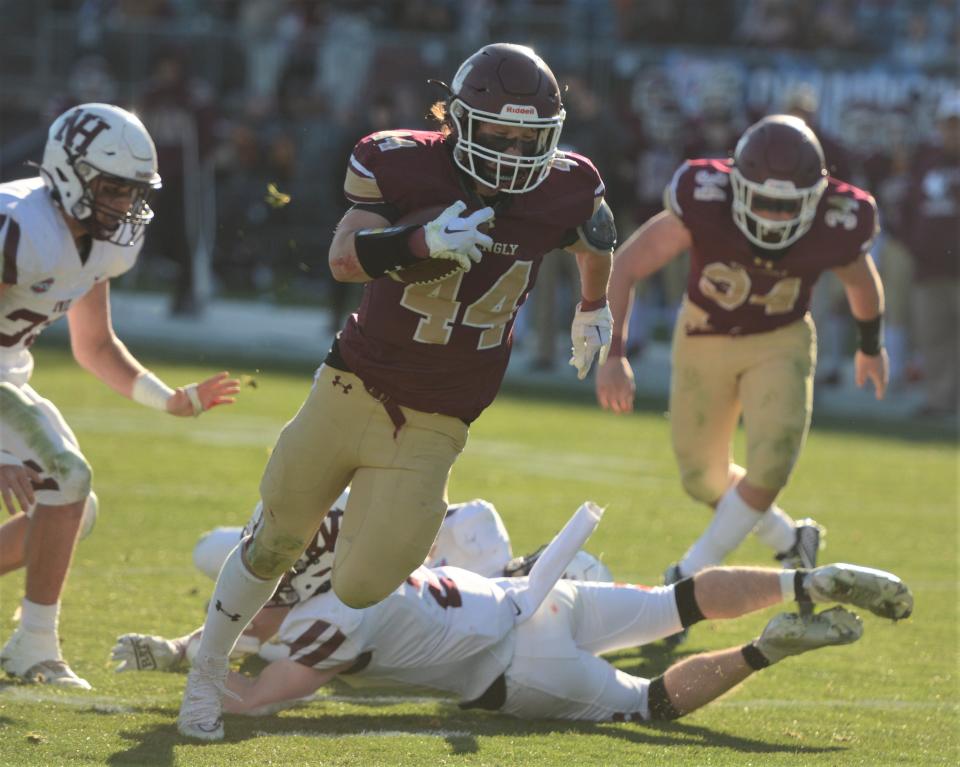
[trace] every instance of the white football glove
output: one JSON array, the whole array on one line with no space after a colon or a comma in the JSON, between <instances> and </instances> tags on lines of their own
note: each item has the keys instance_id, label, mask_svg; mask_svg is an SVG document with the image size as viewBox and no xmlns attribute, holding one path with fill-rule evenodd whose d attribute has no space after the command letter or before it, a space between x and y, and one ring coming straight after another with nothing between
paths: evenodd
<instances>
[{"instance_id":1,"label":"white football glove","mask_svg":"<svg viewBox=\"0 0 960 767\"><path fill-rule=\"evenodd\" d=\"M493 242L492 238L478 230L478 227L493 218L495 214L491 207L486 207L462 218L459 214L467 208L463 201L458 201L445 210L435 219L424 225L425 233L425 241L431 257L454 260L465 271L469 270L472 264L479 262L482 256L480 246L490 248Z\"/></svg>"},{"instance_id":2,"label":"white football glove","mask_svg":"<svg viewBox=\"0 0 960 767\"><path fill-rule=\"evenodd\" d=\"M126 634L119 637L111 653L111 660L119 662L115 672L134 671L167 670L177 667L185 658L185 646L174 640L169 640L159 636L151 636L139 634Z\"/></svg>"},{"instance_id":3,"label":"white football glove","mask_svg":"<svg viewBox=\"0 0 960 767\"><path fill-rule=\"evenodd\" d=\"M583 380L590 371L594 358L599 354L599 364L602 365L606 360L612 339L613 317L607 305L593 311L581 312L579 303L571 328L572 354L569 364L577 369L578 379Z\"/></svg>"}]
</instances>

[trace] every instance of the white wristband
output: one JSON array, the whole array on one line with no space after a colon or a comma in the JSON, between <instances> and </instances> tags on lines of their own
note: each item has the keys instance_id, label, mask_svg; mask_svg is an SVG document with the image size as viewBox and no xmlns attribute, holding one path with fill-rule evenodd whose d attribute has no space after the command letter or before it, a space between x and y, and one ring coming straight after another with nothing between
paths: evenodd
<instances>
[{"instance_id":1,"label":"white wristband","mask_svg":"<svg viewBox=\"0 0 960 767\"><path fill-rule=\"evenodd\" d=\"M24 465L22 460L16 456L4 450L0 450L0 465L9 465L21 467Z\"/></svg>"},{"instance_id":2,"label":"white wristband","mask_svg":"<svg viewBox=\"0 0 960 767\"><path fill-rule=\"evenodd\" d=\"M166 412L167 401L174 395L174 391L165 384L150 371L146 371L137 377L133 386L131 397L135 402L154 409Z\"/></svg>"},{"instance_id":3,"label":"white wristband","mask_svg":"<svg viewBox=\"0 0 960 767\"><path fill-rule=\"evenodd\" d=\"M187 395L193 410L193 416L197 417L204 412L204 408L198 392L198 386L196 383L192 383L185 386L184 390Z\"/></svg>"}]
</instances>

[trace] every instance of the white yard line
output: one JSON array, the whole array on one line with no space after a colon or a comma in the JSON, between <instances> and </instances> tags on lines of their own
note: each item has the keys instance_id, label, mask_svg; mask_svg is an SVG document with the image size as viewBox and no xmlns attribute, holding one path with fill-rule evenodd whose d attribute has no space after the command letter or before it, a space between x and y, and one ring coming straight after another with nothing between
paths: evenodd
<instances>
[{"instance_id":1,"label":"white yard line","mask_svg":"<svg viewBox=\"0 0 960 767\"><path fill-rule=\"evenodd\" d=\"M412 730L408 731L388 730L362 730L358 732L330 733L321 733L301 730L295 731L280 732L256 731L253 736L260 737L308 737L313 738L336 739L357 737L372 738L418 737L453 738L473 737L475 733L469 731L441 730Z\"/></svg>"},{"instance_id":2,"label":"white yard line","mask_svg":"<svg viewBox=\"0 0 960 767\"><path fill-rule=\"evenodd\" d=\"M738 708L848 708L885 711L928 710L960 711L960 702L938 701L910 701L881 699L835 700L749 699L745 700L723 699L707 705L711 707ZM170 702L162 699L138 699L135 703L112 697L61 692L37 686L11 685L0 689L0 701L9 700L31 703L56 703L67 707L89 709L110 713L134 713L146 706L162 706ZM375 695L367 696L333 695L317 697L313 702L359 705L414 705L437 704L444 706L456 705L453 699L444 697ZM442 737L456 737L469 733L447 732L442 730L418 732L370 730L356 734L368 736L377 735L387 736L433 734Z\"/></svg>"},{"instance_id":3,"label":"white yard line","mask_svg":"<svg viewBox=\"0 0 960 767\"><path fill-rule=\"evenodd\" d=\"M160 701L143 700L138 702L138 706L134 706L117 698L102 696L64 693L39 687L23 686L18 685L0 689L0 700L9 699L21 702L34 703L58 703L67 707L87 709L107 713L135 713L140 706L153 705L159 705Z\"/></svg>"}]
</instances>

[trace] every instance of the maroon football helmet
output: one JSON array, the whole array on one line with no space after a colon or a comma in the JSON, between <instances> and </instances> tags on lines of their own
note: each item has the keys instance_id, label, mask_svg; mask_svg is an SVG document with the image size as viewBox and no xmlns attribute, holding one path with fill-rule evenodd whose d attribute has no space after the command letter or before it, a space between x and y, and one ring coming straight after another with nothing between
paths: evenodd
<instances>
[{"instance_id":1,"label":"maroon football helmet","mask_svg":"<svg viewBox=\"0 0 960 767\"><path fill-rule=\"evenodd\" d=\"M485 46L462 63L452 81L449 111L455 131L454 160L459 168L478 181L509 193L522 193L537 187L548 174L555 154L565 114L557 81L550 69L531 48L513 44L499 43ZM507 152L497 141L477 135L481 123L535 129L536 140L519 142L522 153L518 156Z\"/></svg>"},{"instance_id":2,"label":"maroon football helmet","mask_svg":"<svg viewBox=\"0 0 960 767\"><path fill-rule=\"evenodd\" d=\"M823 150L815 134L801 119L788 115L771 115L762 119L747 129L738 141L734 154L731 180L733 195L732 215L736 224L750 242L765 249L781 249L793 244L811 228L821 196L827 186L827 173Z\"/></svg>"}]
</instances>

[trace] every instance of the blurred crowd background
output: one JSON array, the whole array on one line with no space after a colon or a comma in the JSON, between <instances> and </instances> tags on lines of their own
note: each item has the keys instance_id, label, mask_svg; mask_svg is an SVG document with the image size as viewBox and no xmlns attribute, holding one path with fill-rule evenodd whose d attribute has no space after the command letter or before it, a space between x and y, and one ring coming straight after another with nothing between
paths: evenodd
<instances>
[{"instance_id":1,"label":"blurred crowd background","mask_svg":"<svg viewBox=\"0 0 960 767\"><path fill-rule=\"evenodd\" d=\"M662 191L676 168L687 156L728 156L743 128L766 113L788 111L804 117L821 137L832 174L871 190L880 204L883 232L874 251L887 287L887 337L895 388L922 379L936 362L917 340L936 327L956 369L960 117L959 72L960 2L953 0L179 0L0 0L3 22L0 31L0 179L33 174L24 162L40 160L48 122L75 102L106 101L137 110L157 142L163 186L140 265L119 287L170 293L170 312L199 316L214 296L326 306L335 329L357 301L354 289L332 283L325 262L331 232L346 206L341 187L350 150L357 139L378 128L430 128L426 109L444 94L426 79L449 80L461 60L488 41L531 43L562 82L568 117L560 143L592 158L605 179L622 238L660 208ZM550 258L517 330L535 368L561 365L576 283L573 262ZM675 264L644 284L632 323L630 355L641 356L648 342L667 339L684 283L685 263ZM815 312L820 330L819 384L834 383L853 348L853 330L838 282L824 278L815 293ZM948 246L929 242L930 230L919 215L923 195L946 206ZM926 403L932 409L956 409L955 371L952 385ZM268 192L269 183L290 200Z\"/></svg>"}]
</instances>

